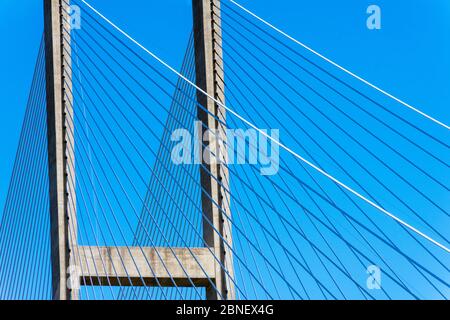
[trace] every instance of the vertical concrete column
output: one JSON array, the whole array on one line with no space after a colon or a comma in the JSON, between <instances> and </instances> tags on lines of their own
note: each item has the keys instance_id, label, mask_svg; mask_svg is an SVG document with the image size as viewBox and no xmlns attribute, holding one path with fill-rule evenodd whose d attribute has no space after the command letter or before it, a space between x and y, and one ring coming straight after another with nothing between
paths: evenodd
<instances>
[{"instance_id":1,"label":"vertical concrete column","mask_svg":"<svg viewBox=\"0 0 450 320\"><path fill-rule=\"evenodd\" d=\"M73 125L67 113L73 114L71 107L72 98L70 94L71 90L71 77L64 76L64 70L69 71L71 66L64 66L65 61L70 61L70 46L64 41L63 34L70 44L70 35L63 32L63 24L68 22L68 13L66 4L60 0L44 0L44 22L46 66L47 119L49 178L51 241L52 285L52 293L53 299L61 300L78 299L78 290L70 290L67 285L67 281L70 277L69 270L70 263L74 263L73 255L76 249L72 245L76 246L77 242L76 204L74 188L68 188L68 175L75 179L74 160L74 155L70 146L74 146L74 139L72 135ZM69 55L64 49L68 49ZM67 161L70 156L71 161Z\"/></svg>"},{"instance_id":2,"label":"vertical concrete column","mask_svg":"<svg viewBox=\"0 0 450 320\"><path fill-rule=\"evenodd\" d=\"M205 191L202 195L202 209L205 216L203 220L203 236L206 243L212 248L220 262L215 261L215 285L217 290L210 285L207 289L207 299L235 299L235 288L232 279L234 280L233 256L231 251L232 243L231 224L226 216L231 217L229 198L229 177L227 167L220 162L211 163L203 156L202 161L207 169L201 168L200 173L201 184ZM194 42L195 48L196 76L197 86L225 105L223 64L221 42L220 0L193 0ZM221 122L226 123L226 111L201 92L197 92L197 101L208 111L198 108L198 118L211 132L203 126L201 135L209 137L209 145L213 153L212 157L219 156L222 160L227 158L225 126ZM203 155L209 151L202 147L201 151ZM218 141L217 136L224 140L223 142Z\"/></svg>"}]
</instances>

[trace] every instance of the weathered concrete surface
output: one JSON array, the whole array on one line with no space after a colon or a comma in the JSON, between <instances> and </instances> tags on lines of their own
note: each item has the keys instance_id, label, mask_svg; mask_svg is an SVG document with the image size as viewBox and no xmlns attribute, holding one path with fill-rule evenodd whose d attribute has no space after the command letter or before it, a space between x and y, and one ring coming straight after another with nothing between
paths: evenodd
<instances>
[{"instance_id":1,"label":"weathered concrete surface","mask_svg":"<svg viewBox=\"0 0 450 320\"><path fill-rule=\"evenodd\" d=\"M67 141L74 142L73 136L65 127L74 125L65 117L65 112L72 112L70 105L65 106L63 91L71 92L70 78L64 83L63 74L64 70L63 55L62 24L67 16L66 6L61 4L61 0L44 0L44 23L45 39L46 73L47 117L49 177L51 249L52 275L52 297L57 300L78 299L78 292L67 288L68 270L71 258L69 239L69 223L73 223L71 244L76 245L77 238L76 231L75 194L73 190L69 192L67 185L69 171L74 176L74 167L68 165L67 157L72 157L72 164L74 163L73 154L67 147ZM69 209L69 201L72 205ZM70 34L68 38L70 44Z\"/></svg>"},{"instance_id":2,"label":"weathered concrete surface","mask_svg":"<svg viewBox=\"0 0 450 320\"><path fill-rule=\"evenodd\" d=\"M132 284L136 286L158 286L157 278L160 286L174 287L173 279L177 286L192 286L191 280L195 286L210 286L209 278L214 281L215 273L214 257L208 248L181 248L149 247L79 247L82 274L80 283L90 285L115 285L130 286L130 279Z\"/></svg>"},{"instance_id":3,"label":"weathered concrete surface","mask_svg":"<svg viewBox=\"0 0 450 320\"><path fill-rule=\"evenodd\" d=\"M210 165L207 161L203 161L205 168L200 169L201 186L207 191L202 194L202 200L204 240L210 247L214 248L215 254L220 260L227 273L219 263L215 263L216 283L216 288L212 287L207 288L207 299L235 299L235 287L230 277L234 278L233 257L231 249L232 245L231 225L224 213L231 218L229 201L230 195L224 190L229 190L229 177L228 170L225 165L217 164ZM223 64L221 38L220 0L193 0L194 37L197 86L225 105ZM226 111L204 94L198 91L197 96L198 102L208 111L198 108L198 117L205 125L202 134L210 128L210 141L214 141L216 132L219 138L225 141L214 148L215 152L214 156L219 155L216 150L220 150L222 155L227 155L225 127L222 123L226 123ZM203 148L201 154L205 154ZM220 123L216 118L221 119ZM222 185L216 181L221 181Z\"/></svg>"}]
</instances>

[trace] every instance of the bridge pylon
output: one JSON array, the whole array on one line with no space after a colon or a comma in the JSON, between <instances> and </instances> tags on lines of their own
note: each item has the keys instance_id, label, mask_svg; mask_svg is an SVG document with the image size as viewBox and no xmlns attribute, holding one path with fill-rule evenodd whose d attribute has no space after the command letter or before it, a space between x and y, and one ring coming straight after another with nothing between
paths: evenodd
<instances>
[{"instance_id":1,"label":"bridge pylon","mask_svg":"<svg viewBox=\"0 0 450 320\"><path fill-rule=\"evenodd\" d=\"M202 187L203 235L205 247L192 248L138 247L120 248L107 246L95 249L78 245L75 181L75 147L72 99L70 34L64 31L64 24L68 24L70 12L66 0L44 0L44 17L46 68L47 117L50 209L52 284L52 298L59 300L79 299L79 290L70 286L72 276L77 275L80 284L87 283L91 285L150 286L199 286L206 287L206 299L235 299L231 225L229 221L230 213L228 171L224 163L210 164L204 162L200 172L200 182ZM193 0L196 76L197 86L219 101L224 102L223 63L221 45L220 0ZM226 121L225 110L221 110L215 102L199 91L196 97L205 110L198 108L198 118L206 127L222 139L226 138L224 125ZM221 143L221 154L226 155L226 143Z\"/></svg>"}]
</instances>

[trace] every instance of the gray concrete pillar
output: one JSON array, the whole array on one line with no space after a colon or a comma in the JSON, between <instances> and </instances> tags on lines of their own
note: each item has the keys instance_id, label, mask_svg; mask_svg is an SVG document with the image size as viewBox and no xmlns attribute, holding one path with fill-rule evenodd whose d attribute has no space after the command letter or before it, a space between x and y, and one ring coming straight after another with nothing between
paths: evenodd
<instances>
[{"instance_id":1,"label":"gray concrete pillar","mask_svg":"<svg viewBox=\"0 0 450 320\"><path fill-rule=\"evenodd\" d=\"M205 242L214 249L215 255L220 260L223 267L216 261L216 283L217 290L211 286L207 288L207 299L235 299L235 290L232 278L234 279L233 257L232 252L229 248L232 244L231 224L225 215L231 217L229 195L225 190L229 190L229 182L228 171L225 165L218 163L209 164L204 158L203 163L207 169L201 168L200 175L201 183L206 192L202 194L202 210L207 219L203 218L203 234ZM195 48L196 76L197 86L225 105L223 64L221 38L220 0L193 0L194 42ZM225 110L212 100L199 91L196 96L198 101L208 112L198 107L198 118L207 128L211 129L209 136L210 145L215 156L226 157L226 142L225 126L219 122L227 123ZM225 141L222 143L218 143L216 136ZM209 130L202 128L202 134ZM214 228L207 221L212 221ZM205 148L201 148L202 156Z\"/></svg>"},{"instance_id":2,"label":"gray concrete pillar","mask_svg":"<svg viewBox=\"0 0 450 320\"><path fill-rule=\"evenodd\" d=\"M67 8L62 0L44 0L44 21L46 68L47 120L49 177L51 244L52 281L52 293L53 299L61 300L78 299L78 290L69 290L67 283L69 276L69 265L74 261L73 256L75 249L71 244L77 245L76 203L74 190L68 190L68 173L74 180L75 174L74 165L74 156L68 142L74 147L74 140L68 127L73 128L73 123L69 123L71 118L66 116L66 112L72 113L71 104L65 101L73 99L70 95L70 78L66 77L64 82L64 70L70 70L70 66L64 66L64 45L70 53L70 47L63 40L63 23L67 23ZM70 35L65 34L66 38L70 41ZM65 97L64 90L68 93L69 97ZM70 230L71 236L69 236L69 222L71 225ZM65 59L70 62L70 55ZM70 166L67 157L71 159Z\"/></svg>"}]
</instances>

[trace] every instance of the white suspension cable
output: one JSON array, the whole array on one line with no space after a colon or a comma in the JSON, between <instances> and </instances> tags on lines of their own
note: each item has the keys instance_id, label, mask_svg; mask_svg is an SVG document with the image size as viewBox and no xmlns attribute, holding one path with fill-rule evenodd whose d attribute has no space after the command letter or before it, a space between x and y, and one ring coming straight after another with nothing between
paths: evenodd
<instances>
[{"instance_id":1,"label":"white suspension cable","mask_svg":"<svg viewBox=\"0 0 450 320\"><path fill-rule=\"evenodd\" d=\"M82 2L100 17L118 31L124 36L147 53L164 66L174 73L179 77L194 87L200 92L239 119L279 146L323 175L364 201L409 229L447 252L450 253L450 249L401 219L362 195L334 177L309 161L301 156L285 145L278 141L225 105L200 88L194 83L184 76L155 54L149 50L115 24L84 0L79 0Z\"/></svg>"},{"instance_id":2,"label":"white suspension cable","mask_svg":"<svg viewBox=\"0 0 450 320\"><path fill-rule=\"evenodd\" d=\"M271 24L265 20L233 0L227 0L235 5L267 26L291 40L304 48L314 54L346 73L357 79L367 85L401 104L426 118L447 129L450 130L450 126L442 122L420 110L405 102L359 76L330 59L321 54L303 43L297 40L285 32Z\"/></svg>"}]
</instances>

